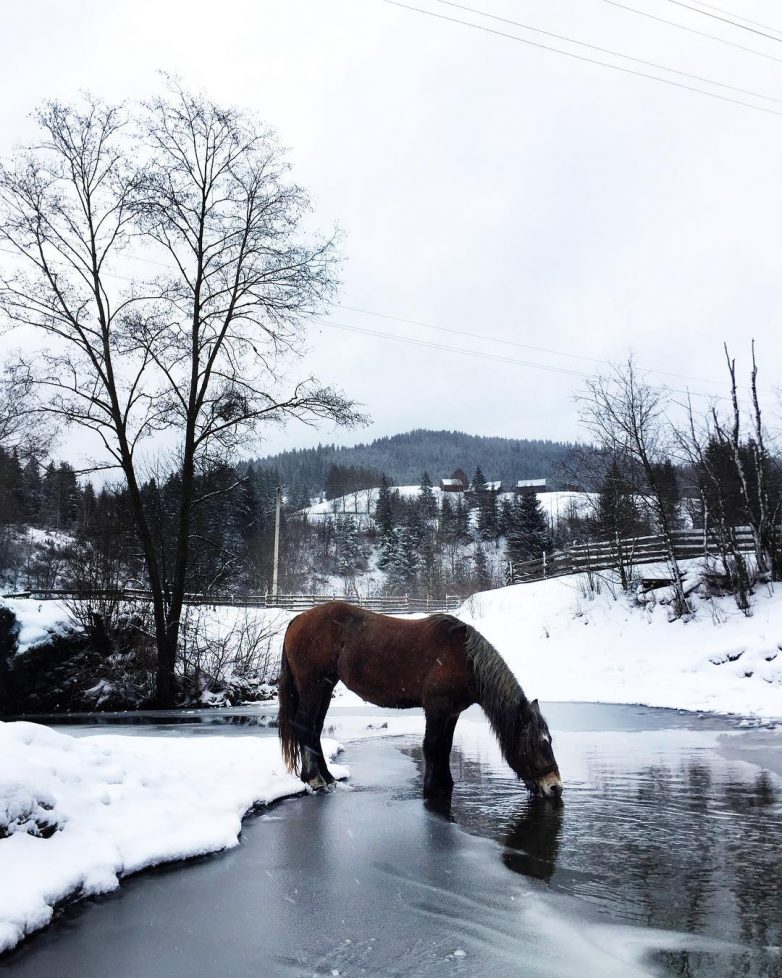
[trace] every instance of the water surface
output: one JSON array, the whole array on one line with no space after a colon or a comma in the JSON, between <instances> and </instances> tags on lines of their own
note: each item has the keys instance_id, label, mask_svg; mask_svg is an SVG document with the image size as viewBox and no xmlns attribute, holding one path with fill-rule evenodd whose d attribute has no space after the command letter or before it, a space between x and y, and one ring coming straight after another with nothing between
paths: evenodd
<instances>
[{"instance_id":1,"label":"water surface","mask_svg":"<svg viewBox=\"0 0 782 978\"><path fill-rule=\"evenodd\" d=\"M461 720L452 764L457 784L449 803L428 807L421 800L419 739L407 736L349 744L342 759L352 767L351 786L326 795L288 800L246 820L238 849L127 879L117 893L76 907L0 963L0 970L23 976L255 976L368 975L374 978L449 975L506 978L511 975L584 978L594 976L673 975L708 978L782 976L782 738L776 730L738 728L735 721L669 711L579 704L554 704L545 708L567 786L564 806L529 799L502 761L479 711L471 709ZM230 723L220 728L215 711L185 727L168 716L122 730L176 736L225 732L274 737L273 710L230 711ZM333 707L330 717L338 737L341 711L353 719L367 711ZM84 725L70 732L93 733L94 726Z\"/></svg>"}]
</instances>

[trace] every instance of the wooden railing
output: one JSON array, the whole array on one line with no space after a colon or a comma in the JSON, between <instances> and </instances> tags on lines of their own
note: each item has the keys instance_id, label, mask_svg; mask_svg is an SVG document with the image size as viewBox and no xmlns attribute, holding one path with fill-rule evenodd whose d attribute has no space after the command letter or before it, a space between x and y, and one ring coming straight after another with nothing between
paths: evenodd
<instances>
[{"instance_id":1,"label":"wooden railing","mask_svg":"<svg viewBox=\"0 0 782 978\"><path fill-rule=\"evenodd\" d=\"M572 545L566 550L556 552L538 559L513 565L510 576L513 584L582 572L615 569L621 564L627 567L664 562L669 558L663 535L650 535L640 537L615 540L604 540ZM673 533L674 553L677 560L693 559L720 552L716 542L708 533L701 530L678 530ZM741 552L750 553L754 550L753 536L749 527L741 527L734 531L738 548Z\"/></svg>"},{"instance_id":2,"label":"wooden railing","mask_svg":"<svg viewBox=\"0 0 782 978\"><path fill-rule=\"evenodd\" d=\"M185 595L185 604L201 606L221 606L253 608L274 608L297 612L334 600L343 600L366 609L390 614L431 613L455 610L463 601L463 597L456 595L441 597L406 595L365 597L347 596L333 594L279 594L275 597L269 594L189 594ZM124 589L115 591L52 589L31 589L23 592L2 595L7 598L46 600L93 600L152 601L151 592L140 589Z\"/></svg>"}]
</instances>

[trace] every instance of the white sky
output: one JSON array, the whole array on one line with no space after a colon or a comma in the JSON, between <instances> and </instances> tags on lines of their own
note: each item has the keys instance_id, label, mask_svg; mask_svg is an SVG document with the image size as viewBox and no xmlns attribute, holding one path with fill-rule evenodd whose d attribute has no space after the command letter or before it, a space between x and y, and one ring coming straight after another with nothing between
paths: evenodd
<instances>
[{"instance_id":1,"label":"white sky","mask_svg":"<svg viewBox=\"0 0 782 978\"><path fill-rule=\"evenodd\" d=\"M479 334L478 340L336 308L332 319L354 326L585 373L599 366L579 357L621 359L632 349L643 367L719 382L724 380L721 344L725 339L745 363L751 335L759 341L763 387L776 387L779 378L782 233L782 115L766 114L551 53L372 0L122 0L3 0L0 43L0 153L30 134L27 112L43 97L71 100L85 87L109 100L145 96L158 89L156 69L166 69L215 99L256 109L290 148L296 176L311 192L321 226L340 225L345 233L342 305ZM269 437L262 452L335 440L348 443L421 426L517 437L574 438L578 433L573 397L581 378L425 348L331 328L312 329L305 367L364 403L375 423L357 434L293 427ZM622 0L627 4L772 55L776 61L745 53L619 9L604 0L473 0L481 9L550 31L775 97L778 102L746 99L782 113L782 44L690 12L667 0ZM771 0L709 0L714 4L782 29L782 10ZM571 46L457 11L433 0L408 0L415 5L577 51ZM659 375L653 379L702 391L724 391L720 385ZM567 356L503 346L489 336L562 352Z\"/></svg>"}]
</instances>

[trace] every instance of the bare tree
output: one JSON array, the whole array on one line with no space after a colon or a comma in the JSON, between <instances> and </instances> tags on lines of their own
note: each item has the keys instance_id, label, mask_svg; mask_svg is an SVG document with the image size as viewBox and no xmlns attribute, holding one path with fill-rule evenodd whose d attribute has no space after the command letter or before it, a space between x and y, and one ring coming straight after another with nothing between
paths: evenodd
<instances>
[{"instance_id":1,"label":"bare tree","mask_svg":"<svg viewBox=\"0 0 782 978\"><path fill-rule=\"evenodd\" d=\"M724 348L731 382L732 416L730 430L724 428L716 411L712 412L714 427L722 441L730 446L753 538L758 571L761 575L776 581L782 579L782 553L780 553L778 524L782 499L773 500L770 488L771 460L765 444L765 434L757 387L758 370L753 339L752 344L752 367L750 379L751 399L751 422L750 437L747 444L750 454L751 474L742 455L741 415L737 389L735 358L731 358L726 344Z\"/></svg>"},{"instance_id":2,"label":"bare tree","mask_svg":"<svg viewBox=\"0 0 782 978\"><path fill-rule=\"evenodd\" d=\"M167 707L175 702L175 660L190 552L192 515L201 502L195 487L197 473L250 437L262 423L296 417L314 424L319 418L347 425L361 420L350 401L311 379L291 384L284 371L301 348L302 320L322 308L336 289L334 239L307 240L302 229L309 202L304 191L290 180L287 163L273 135L250 117L186 93L174 84L168 98L159 98L132 111L88 99L80 108L47 102L36 115L43 139L0 169L0 238L19 254L19 266L0 278L0 310L9 324L37 327L48 347L26 370L44 395L43 409L61 420L90 430L100 437L110 464L122 470L152 592L157 654L156 702ZM163 566L152 534L138 475L144 440L162 431L175 432L180 493L171 564Z\"/></svg>"},{"instance_id":3,"label":"bare tree","mask_svg":"<svg viewBox=\"0 0 782 978\"><path fill-rule=\"evenodd\" d=\"M708 415L699 426L690 400L688 400L688 424L686 428L676 429L674 435L684 460L693 473L702 507L705 552L710 541L715 544L723 569L739 609L748 615L750 608L751 579L745 556L740 547L735 518L730 506L731 487L726 484L725 458L733 458L733 449L720 426L711 426Z\"/></svg>"},{"instance_id":4,"label":"bare tree","mask_svg":"<svg viewBox=\"0 0 782 978\"><path fill-rule=\"evenodd\" d=\"M673 609L678 616L690 611L682 576L675 552L671 506L660 477L662 463L670 458L668 427L664 422L665 396L663 391L650 385L639 375L631 356L625 364L615 367L606 375L598 375L586 381L586 394L580 397L580 419L592 436L597 447L609 456L623 461L622 471L637 473L633 489L649 508L662 536L673 589Z\"/></svg>"}]
</instances>

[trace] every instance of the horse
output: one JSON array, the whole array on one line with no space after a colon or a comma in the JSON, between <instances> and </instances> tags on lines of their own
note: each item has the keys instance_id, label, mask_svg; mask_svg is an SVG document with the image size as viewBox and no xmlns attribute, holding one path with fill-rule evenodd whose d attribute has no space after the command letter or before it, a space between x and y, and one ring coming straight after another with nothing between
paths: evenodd
<instances>
[{"instance_id":1,"label":"horse","mask_svg":"<svg viewBox=\"0 0 782 978\"><path fill-rule=\"evenodd\" d=\"M497 738L505 760L531 793L559 800L563 789L548 727L536 700L529 701L501 655L476 629L445 613L416 620L406 620L374 613L341 601L332 601L303 612L290 622L284 638L278 690L279 706L278 729L285 766L314 791L326 789L334 780L323 757L320 738L334 687L339 680L366 701L385 708L423 708L425 717L423 794L428 798L450 792L454 784L450 769L450 756L456 723L462 711L476 702L481 705Z\"/></svg>"}]
</instances>

